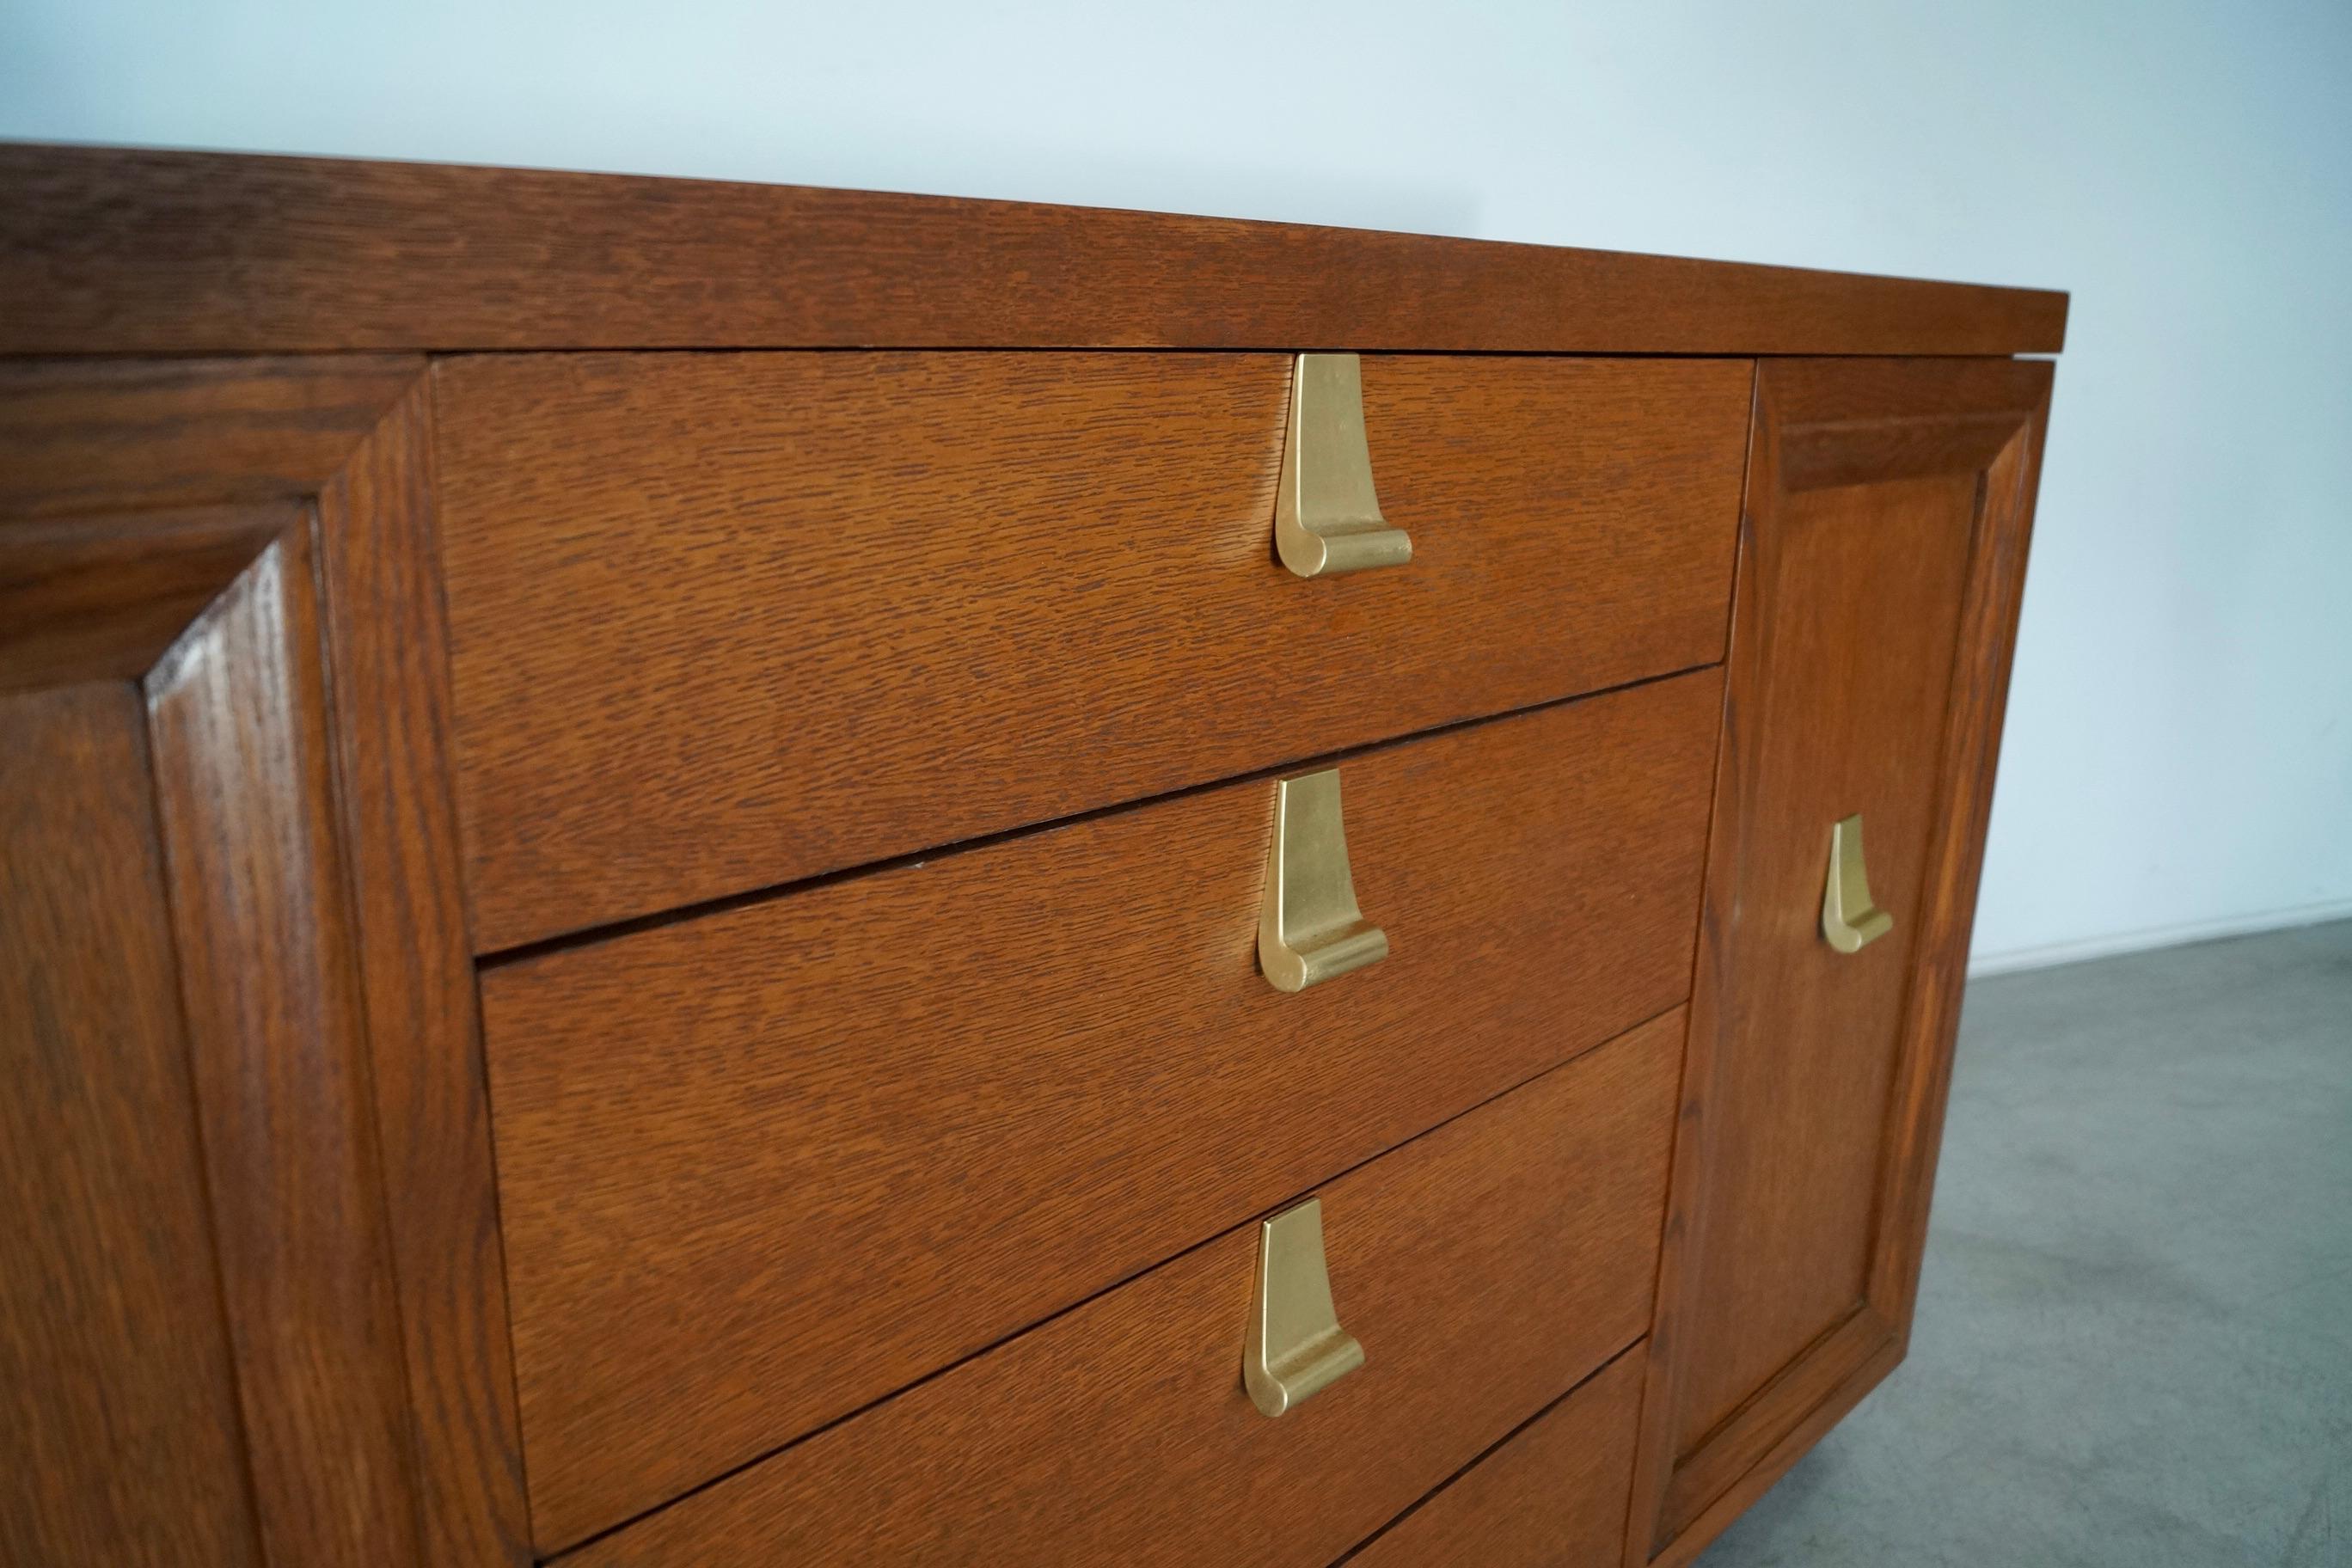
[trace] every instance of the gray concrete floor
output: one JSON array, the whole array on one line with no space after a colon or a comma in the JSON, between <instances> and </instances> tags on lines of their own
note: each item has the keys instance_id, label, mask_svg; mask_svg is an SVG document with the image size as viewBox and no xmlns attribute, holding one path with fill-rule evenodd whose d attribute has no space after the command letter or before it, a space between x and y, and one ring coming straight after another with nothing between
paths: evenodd
<instances>
[{"instance_id":1,"label":"gray concrete floor","mask_svg":"<svg viewBox=\"0 0 2352 1568\"><path fill-rule=\"evenodd\" d=\"M1907 1362L1701 1559L1704 1568L1900 1568L1904 1565L2277 1565L2300 1568L2352 1564L2352 921L1980 980L1967 997L1913 1346Z\"/></svg>"}]
</instances>

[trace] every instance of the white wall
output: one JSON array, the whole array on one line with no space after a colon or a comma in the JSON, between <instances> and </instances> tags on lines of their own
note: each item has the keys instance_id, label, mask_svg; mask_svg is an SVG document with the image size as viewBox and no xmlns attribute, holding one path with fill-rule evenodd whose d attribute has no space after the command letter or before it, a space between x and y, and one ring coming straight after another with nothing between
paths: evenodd
<instances>
[{"instance_id":1,"label":"white wall","mask_svg":"<svg viewBox=\"0 0 2352 1568\"><path fill-rule=\"evenodd\" d=\"M322 0L12 0L0 9L0 135L625 170L1165 208L2061 287L2074 289L1979 924L1979 961L1994 965L2352 909L2352 5L2266 3L1710 4L1191 3L756 5L717 0L340 5Z\"/></svg>"}]
</instances>

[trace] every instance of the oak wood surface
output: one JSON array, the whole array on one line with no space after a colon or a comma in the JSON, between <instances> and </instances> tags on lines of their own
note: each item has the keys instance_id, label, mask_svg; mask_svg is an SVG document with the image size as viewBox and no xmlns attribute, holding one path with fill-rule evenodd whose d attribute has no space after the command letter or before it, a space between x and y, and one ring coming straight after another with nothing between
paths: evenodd
<instances>
[{"instance_id":1,"label":"oak wood surface","mask_svg":"<svg viewBox=\"0 0 2352 1568\"><path fill-rule=\"evenodd\" d=\"M1349 1568L1593 1568L1612 1562L1622 1541L1642 1384L1643 1352L1639 1347L1622 1355L1344 1561Z\"/></svg>"},{"instance_id":2,"label":"oak wood surface","mask_svg":"<svg viewBox=\"0 0 2352 1568\"><path fill-rule=\"evenodd\" d=\"M70 1568L215 1568L260 1563L178 1010L173 955L138 690L126 681L102 679L0 696L0 1227L7 1237L0 1279L0 1562Z\"/></svg>"},{"instance_id":3,"label":"oak wood surface","mask_svg":"<svg viewBox=\"0 0 2352 1568\"><path fill-rule=\"evenodd\" d=\"M109 528L85 517L5 521L0 535L0 690L36 689L92 679L138 680L194 619L289 521L287 514L245 505L140 514Z\"/></svg>"},{"instance_id":4,"label":"oak wood surface","mask_svg":"<svg viewBox=\"0 0 2352 1568\"><path fill-rule=\"evenodd\" d=\"M1903 1331L1882 1310L1864 1300L1831 1317L1832 1325L1761 1374L1733 1415L1717 1424L1688 1451L1675 1468L1665 1498L1667 1518L1687 1518L1709 1500L1721 1495L1769 1458L1802 1415L1833 1399L1852 1381L1866 1373L1890 1347L1899 1349Z\"/></svg>"},{"instance_id":5,"label":"oak wood surface","mask_svg":"<svg viewBox=\"0 0 2352 1568\"><path fill-rule=\"evenodd\" d=\"M428 384L413 375L405 392L324 486L318 500L320 582L337 699L331 714L372 1064L376 1129L390 1194L389 1230L400 1294L410 1401L419 1447L419 1504L425 1561L487 1567L527 1562L529 1543L477 1000L448 766L446 641L432 512Z\"/></svg>"},{"instance_id":6,"label":"oak wood surface","mask_svg":"<svg viewBox=\"0 0 2352 1568\"><path fill-rule=\"evenodd\" d=\"M316 494L423 372L424 361L412 356L375 355L309 358L138 361L0 361L0 514L13 518L305 500ZM10 320L26 306L20 297L11 300Z\"/></svg>"},{"instance_id":7,"label":"oak wood surface","mask_svg":"<svg viewBox=\"0 0 2352 1568\"><path fill-rule=\"evenodd\" d=\"M564 1545L804 1433L1143 1268L1680 1002L1686 987L1721 683L1713 669L1368 752L1340 764L1356 893L1393 945L1385 962L1290 996L1256 973L1254 944L1271 827L1272 783L1243 782L488 970L481 982L533 1517L542 1548Z\"/></svg>"},{"instance_id":8,"label":"oak wood surface","mask_svg":"<svg viewBox=\"0 0 2352 1568\"><path fill-rule=\"evenodd\" d=\"M193 1182L221 1262L219 1283L181 1295L141 1327L160 1346L226 1337L236 1360L227 1414L257 1532L274 1563L521 1563L528 1558L495 1258L476 1256L494 1228L467 949L455 892L456 838L431 742L436 602L425 518L426 437L422 361L0 365L0 595L12 616L0 645L0 684L29 690L130 674L147 690L152 752L138 782L163 832L174 928L164 1008L185 1020L189 1077L177 1085L179 1116L203 1123L204 1173ZM144 1149L43 1150L69 1128L45 1121L27 1159L137 1163ZM131 1408L137 1360L94 1380L86 1396ZM97 1026L68 1030L68 1048L93 1072L118 1049ZM86 1542L88 1561L141 1561L136 1547L100 1533ZM135 977L97 937L76 971ZM184 1432L191 1471L204 1469L203 1432ZM103 800L119 780L76 781Z\"/></svg>"},{"instance_id":9,"label":"oak wood surface","mask_svg":"<svg viewBox=\"0 0 2352 1568\"><path fill-rule=\"evenodd\" d=\"M1366 424L1383 510L1415 540L1409 564L1332 580L1298 580L1271 555L1289 362L1273 356L836 355L478 356L438 366L439 480L454 651L457 763L478 944L492 951L1720 658L1724 641L1750 375L1745 363L1373 358L1363 365Z\"/></svg>"},{"instance_id":10,"label":"oak wood surface","mask_svg":"<svg viewBox=\"0 0 2352 1568\"><path fill-rule=\"evenodd\" d=\"M218 1257L263 1540L272 1563L404 1564L417 1557L417 1525L397 1306L385 1255L385 1207L368 1101L369 1071L352 952L349 904L331 812L330 750L309 528L299 523L280 535L195 621L146 679L160 824Z\"/></svg>"},{"instance_id":11,"label":"oak wood surface","mask_svg":"<svg viewBox=\"0 0 2352 1568\"><path fill-rule=\"evenodd\" d=\"M408 350L731 347L1160 347L1749 354L2004 354L2060 350L2067 300L2056 293L1318 227L908 195L556 173L97 148L0 145L0 353L163 353Z\"/></svg>"},{"instance_id":12,"label":"oak wood surface","mask_svg":"<svg viewBox=\"0 0 2352 1568\"><path fill-rule=\"evenodd\" d=\"M1628 1546L1629 1561L1687 1560L1811 1441L1901 1356L1911 1319L2022 571L2050 368L2028 363L1804 362L1761 367L1684 1107ZM1853 955L1836 954L1818 935L1830 823L1862 812L1873 894L1895 919L1895 933Z\"/></svg>"},{"instance_id":13,"label":"oak wood surface","mask_svg":"<svg viewBox=\"0 0 2352 1568\"><path fill-rule=\"evenodd\" d=\"M1255 1275L1255 1226L1232 1231L932 1381L591 1545L568 1561L591 1568L688 1562L1148 1564L1215 1562L1243 1568L1323 1564L1499 1439L1637 1337L1649 1306L1682 1020L1677 1011L1321 1187L1327 1254L1339 1321L1364 1344L1366 1364L1277 1421L1259 1415L1239 1386L1238 1358Z\"/></svg>"},{"instance_id":14,"label":"oak wood surface","mask_svg":"<svg viewBox=\"0 0 2352 1568\"><path fill-rule=\"evenodd\" d=\"M1964 472L1780 497L1759 523L1754 633L1771 662L1738 697L1757 704L1757 722L1732 762L1743 791L1728 805L1741 837L1739 861L1727 869L1741 904L1725 941L1706 1170L1692 1203L1699 1215L1687 1342L1707 1347L1684 1364L1676 1444L1686 1454L1767 1379L1865 1300L1879 1163L1937 794L1938 746L1977 504L1977 475ZM1818 931L1831 824L1858 811L1864 818L1871 893L1895 922L1892 936L1849 956L1832 950Z\"/></svg>"},{"instance_id":15,"label":"oak wood surface","mask_svg":"<svg viewBox=\"0 0 2352 1568\"><path fill-rule=\"evenodd\" d=\"M1832 1386L1825 1399L1802 1410L1792 1425L1781 1427L1776 1443L1649 1561L1657 1568L1684 1568L1696 1562L1727 1527L1752 1506L1895 1370L1906 1354L1906 1336L1882 1341L1867 1359ZM1648 1493L1643 1486L1637 1448L1634 1508L1638 1511Z\"/></svg>"}]
</instances>

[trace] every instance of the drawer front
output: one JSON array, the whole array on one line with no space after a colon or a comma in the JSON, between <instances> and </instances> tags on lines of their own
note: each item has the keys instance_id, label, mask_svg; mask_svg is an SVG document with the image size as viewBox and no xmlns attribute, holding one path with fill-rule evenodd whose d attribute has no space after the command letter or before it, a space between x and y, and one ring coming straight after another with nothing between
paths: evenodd
<instances>
[{"instance_id":1,"label":"drawer front","mask_svg":"<svg viewBox=\"0 0 2352 1568\"><path fill-rule=\"evenodd\" d=\"M1281 1418L1261 1416L1242 1390L1238 1366L1256 1268L1255 1226L1231 1232L882 1405L588 1547L580 1568L690 1563L1218 1564L1227 1568L1319 1568L1518 1426L1641 1334L1651 1292L1684 1018L1677 1010L1320 1188L1332 1298L1342 1326L1361 1342L1365 1363Z\"/></svg>"},{"instance_id":2,"label":"drawer front","mask_svg":"<svg viewBox=\"0 0 2352 1568\"><path fill-rule=\"evenodd\" d=\"M1392 944L1385 961L1289 995L1257 973L1255 944L1273 812L1272 781L1241 782L485 971L482 994L528 1471L542 1543L558 1545L657 1503L1020 1330L1676 1005L1686 996L1721 687L1710 670L1375 750L1339 765L1356 894Z\"/></svg>"},{"instance_id":3,"label":"drawer front","mask_svg":"<svg viewBox=\"0 0 2352 1568\"><path fill-rule=\"evenodd\" d=\"M1433 1564L1483 1568L1616 1568L1622 1558L1644 1355L1639 1347L1625 1353L1395 1523L1348 1561L1349 1568L1433 1568Z\"/></svg>"},{"instance_id":4,"label":"drawer front","mask_svg":"<svg viewBox=\"0 0 2352 1568\"><path fill-rule=\"evenodd\" d=\"M1751 374L1747 362L1369 357L1361 374L1370 455L1383 511L1414 541L1407 565L1309 582L1285 571L1270 548L1291 362L1280 355L789 353L502 356L446 360L436 369L437 481L451 626L457 786L478 947L488 952L1721 658Z\"/></svg>"}]
</instances>

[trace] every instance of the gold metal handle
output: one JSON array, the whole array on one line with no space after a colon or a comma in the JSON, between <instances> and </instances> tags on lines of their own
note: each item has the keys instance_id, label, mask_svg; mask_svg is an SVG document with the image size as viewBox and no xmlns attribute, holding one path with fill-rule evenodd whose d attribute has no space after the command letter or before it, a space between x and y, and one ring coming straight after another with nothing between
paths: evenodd
<instances>
[{"instance_id":1,"label":"gold metal handle","mask_svg":"<svg viewBox=\"0 0 2352 1568\"><path fill-rule=\"evenodd\" d=\"M1388 524L1381 513L1373 484L1362 407L1359 356L1351 353L1307 353L1297 355L1275 522L1276 547L1285 566L1303 578L1406 563L1412 551L1409 535Z\"/></svg>"},{"instance_id":2,"label":"gold metal handle","mask_svg":"<svg viewBox=\"0 0 2352 1568\"><path fill-rule=\"evenodd\" d=\"M1379 961L1390 952L1385 932L1363 921L1356 898L1345 837L1338 769L1277 782L1274 827L1258 934L1258 954L1264 976L1277 989L1289 994Z\"/></svg>"},{"instance_id":3,"label":"gold metal handle","mask_svg":"<svg viewBox=\"0 0 2352 1568\"><path fill-rule=\"evenodd\" d=\"M1888 933L1894 927L1891 915L1874 907L1869 889L1862 840L1863 818L1858 813L1834 824L1822 914L1822 934L1832 947L1842 953L1853 953Z\"/></svg>"},{"instance_id":4,"label":"gold metal handle","mask_svg":"<svg viewBox=\"0 0 2352 1568\"><path fill-rule=\"evenodd\" d=\"M1331 1296L1324 1251L1319 1199L1312 1199L1262 1223L1255 1300L1248 1329L1243 1369L1244 1385L1258 1411L1270 1417L1278 1417L1365 1363L1360 1344L1339 1327Z\"/></svg>"}]
</instances>

